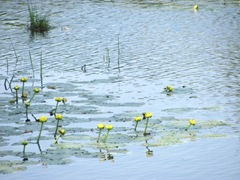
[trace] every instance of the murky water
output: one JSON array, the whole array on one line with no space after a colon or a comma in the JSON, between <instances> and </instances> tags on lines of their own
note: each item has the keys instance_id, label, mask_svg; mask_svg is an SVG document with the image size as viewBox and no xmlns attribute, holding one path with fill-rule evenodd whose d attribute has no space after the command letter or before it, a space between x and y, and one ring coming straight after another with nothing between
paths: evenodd
<instances>
[{"instance_id":1,"label":"murky water","mask_svg":"<svg viewBox=\"0 0 240 180\"><path fill-rule=\"evenodd\" d=\"M0 94L1 98L0 137L0 173L7 173L3 170L6 164L13 167L14 174L0 175L0 179L30 179L47 177L62 179L71 178L92 179L128 179L134 177L134 179L188 179L240 179L240 143L239 139L240 121L240 65L239 61L240 37L240 4L238 0L214 1L198 1L199 10L194 12L194 1L142 1L138 0L100 1L85 0L81 1L34 1L41 12L49 13L53 28L46 36L37 35L32 37L25 27L28 20L27 2L23 1L0 1ZM40 70L41 54L43 63L43 90L34 99L29 111L37 117L47 114L55 105L54 97L68 97L67 105L60 104L59 110L64 116L64 121L60 124L69 131L60 141L59 146L53 145L53 133L55 129L55 120L49 116L49 121L44 127L41 143L42 155L35 143L39 132L39 126L30 115L31 123L25 124L24 104L17 105L7 102L15 96L11 91L4 88L4 80L14 78L11 86L20 85L19 79L24 76L29 78L25 88L30 95L33 87L41 87ZM106 145L97 146L97 123L112 123L114 127ZM142 136L145 121L140 123L135 133L133 117L147 111L154 112L148 130L152 134L146 137ZM20 142L26 138L29 142L27 149L28 162L22 163L22 146ZM199 123L188 132L183 131L191 117ZM162 90L168 85L174 86L174 92L169 95ZM33 130L33 133L24 133L25 130ZM33 67L29 57L29 51L33 62ZM153 154L145 153L153 150ZM113 155L113 159L107 157Z\"/></svg>"}]
</instances>

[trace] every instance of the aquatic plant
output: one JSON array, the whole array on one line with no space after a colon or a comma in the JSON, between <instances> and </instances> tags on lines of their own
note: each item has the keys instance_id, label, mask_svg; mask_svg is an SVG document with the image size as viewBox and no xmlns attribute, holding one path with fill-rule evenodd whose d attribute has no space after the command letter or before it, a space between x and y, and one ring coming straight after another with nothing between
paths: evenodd
<instances>
[{"instance_id":1,"label":"aquatic plant","mask_svg":"<svg viewBox=\"0 0 240 180\"><path fill-rule=\"evenodd\" d=\"M113 129L113 125L107 125L105 126L107 130L107 132L104 138L103 143L106 143L106 139L108 138L109 132Z\"/></svg>"},{"instance_id":2,"label":"aquatic plant","mask_svg":"<svg viewBox=\"0 0 240 180\"><path fill-rule=\"evenodd\" d=\"M29 14L30 24L28 27L29 30L33 33L37 32L38 33L43 33L47 32L51 29L49 15L40 15L37 10L36 7L32 7L32 5L30 1L28 1L28 10Z\"/></svg>"},{"instance_id":3,"label":"aquatic plant","mask_svg":"<svg viewBox=\"0 0 240 180\"><path fill-rule=\"evenodd\" d=\"M62 101L64 105L67 101L67 98L63 97L62 100Z\"/></svg>"},{"instance_id":4,"label":"aquatic plant","mask_svg":"<svg viewBox=\"0 0 240 180\"><path fill-rule=\"evenodd\" d=\"M99 131L97 142L99 143L100 137L102 130L102 128L103 130L105 126L102 122L101 124L98 124L97 129L98 127Z\"/></svg>"},{"instance_id":5,"label":"aquatic plant","mask_svg":"<svg viewBox=\"0 0 240 180\"><path fill-rule=\"evenodd\" d=\"M28 117L28 109L31 104L29 103L31 102L25 102L26 114L26 119L27 117L26 122L29 122L30 120Z\"/></svg>"},{"instance_id":6,"label":"aquatic plant","mask_svg":"<svg viewBox=\"0 0 240 180\"><path fill-rule=\"evenodd\" d=\"M23 141L22 142L23 147L24 145L23 150L23 154L25 155L26 144L27 146L28 142L25 140Z\"/></svg>"},{"instance_id":7,"label":"aquatic plant","mask_svg":"<svg viewBox=\"0 0 240 180\"><path fill-rule=\"evenodd\" d=\"M149 121L149 118L151 118L153 114L151 113L153 112L146 112L148 113L143 113L143 119L147 119L146 122L144 132L143 136L144 135L145 136L149 134L148 132L147 134L147 129Z\"/></svg>"},{"instance_id":8,"label":"aquatic plant","mask_svg":"<svg viewBox=\"0 0 240 180\"><path fill-rule=\"evenodd\" d=\"M60 97L56 97L55 100L57 102L55 107L50 113L51 117L53 114L55 116L56 115L59 103L60 102L62 102L62 98Z\"/></svg>"},{"instance_id":9,"label":"aquatic plant","mask_svg":"<svg viewBox=\"0 0 240 180\"><path fill-rule=\"evenodd\" d=\"M28 80L28 78L24 77L23 77L19 80L21 81L23 85L22 86L22 98L26 98L27 96L27 94L25 92L25 84Z\"/></svg>"},{"instance_id":10,"label":"aquatic plant","mask_svg":"<svg viewBox=\"0 0 240 180\"><path fill-rule=\"evenodd\" d=\"M27 161L29 159L26 157L25 150L28 143L25 139L23 142L22 140L22 145L24 146L23 149L23 161Z\"/></svg>"},{"instance_id":11,"label":"aquatic plant","mask_svg":"<svg viewBox=\"0 0 240 180\"><path fill-rule=\"evenodd\" d=\"M33 91L34 93L30 99L29 102L30 103L36 94L37 94L41 91L37 88L34 88Z\"/></svg>"},{"instance_id":12,"label":"aquatic plant","mask_svg":"<svg viewBox=\"0 0 240 180\"><path fill-rule=\"evenodd\" d=\"M164 90L168 92L173 92L174 88L171 86L169 85L165 87Z\"/></svg>"},{"instance_id":13,"label":"aquatic plant","mask_svg":"<svg viewBox=\"0 0 240 180\"><path fill-rule=\"evenodd\" d=\"M136 116L134 119L135 123L136 122L134 130L136 131L139 121L143 120L142 119L141 116Z\"/></svg>"},{"instance_id":14,"label":"aquatic plant","mask_svg":"<svg viewBox=\"0 0 240 180\"><path fill-rule=\"evenodd\" d=\"M60 134L56 139L54 143L57 144L60 137L64 136L66 134L66 130L64 129L60 129L59 132Z\"/></svg>"},{"instance_id":15,"label":"aquatic plant","mask_svg":"<svg viewBox=\"0 0 240 180\"><path fill-rule=\"evenodd\" d=\"M194 10L197 11L198 9L198 4L194 5Z\"/></svg>"},{"instance_id":16,"label":"aquatic plant","mask_svg":"<svg viewBox=\"0 0 240 180\"><path fill-rule=\"evenodd\" d=\"M195 126L197 124L196 120L192 119L189 120L189 125L188 126L185 130L187 131L191 126Z\"/></svg>"},{"instance_id":17,"label":"aquatic plant","mask_svg":"<svg viewBox=\"0 0 240 180\"><path fill-rule=\"evenodd\" d=\"M45 121L46 123L48 118L45 116L41 116L39 120L41 123L41 125L38 138L37 141L38 145L39 143L41 134L43 127L43 123L44 125Z\"/></svg>"},{"instance_id":18,"label":"aquatic plant","mask_svg":"<svg viewBox=\"0 0 240 180\"><path fill-rule=\"evenodd\" d=\"M57 114L56 113L55 118L57 121L56 127L54 135L55 138L56 136L59 125L59 121L63 119L63 116L61 114Z\"/></svg>"},{"instance_id":19,"label":"aquatic plant","mask_svg":"<svg viewBox=\"0 0 240 180\"><path fill-rule=\"evenodd\" d=\"M15 86L14 89L16 92L16 102L18 105L18 94L19 86Z\"/></svg>"}]
</instances>

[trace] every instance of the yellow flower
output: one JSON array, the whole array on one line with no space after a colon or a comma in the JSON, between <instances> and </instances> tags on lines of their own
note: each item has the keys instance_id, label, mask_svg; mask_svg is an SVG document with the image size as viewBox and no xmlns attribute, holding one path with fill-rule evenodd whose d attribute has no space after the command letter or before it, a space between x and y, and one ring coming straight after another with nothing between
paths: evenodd
<instances>
[{"instance_id":1,"label":"yellow flower","mask_svg":"<svg viewBox=\"0 0 240 180\"><path fill-rule=\"evenodd\" d=\"M31 106L30 105L30 102L26 102L25 105L27 107Z\"/></svg>"},{"instance_id":2,"label":"yellow flower","mask_svg":"<svg viewBox=\"0 0 240 180\"><path fill-rule=\"evenodd\" d=\"M23 93L23 98L27 98L28 96L28 94L27 93Z\"/></svg>"},{"instance_id":3,"label":"yellow flower","mask_svg":"<svg viewBox=\"0 0 240 180\"><path fill-rule=\"evenodd\" d=\"M168 87L167 85L165 89L167 90L165 91L173 92L174 88L173 90L173 87L168 85Z\"/></svg>"},{"instance_id":4,"label":"yellow flower","mask_svg":"<svg viewBox=\"0 0 240 180\"><path fill-rule=\"evenodd\" d=\"M113 129L113 125L106 125L106 129L109 131Z\"/></svg>"},{"instance_id":5,"label":"yellow flower","mask_svg":"<svg viewBox=\"0 0 240 180\"><path fill-rule=\"evenodd\" d=\"M67 98L63 97L65 98L62 98L62 102L65 103L67 102Z\"/></svg>"},{"instance_id":6,"label":"yellow flower","mask_svg":"<svg viewBox=\"0 0 240 180\"><path fill-rule=\"evenodd\" d=\"M194 7L194 10L198 10L198 4L197 3Z\"/></svg>"},{"instance_id":7,"label":"yellow flower","mask_svg":"<svg viewBox=\"0 0 240 180\"><path fill-rule=\"evenodd\" d=\"M133 119L137 122L142 120L141 116L136 116L136 117Z\"/></svg>"},{"instance_id":8,"label":"yellow flower","mask_svg":"<svg viewBox=\"0 0 240 180\"><path fill-rule=\"evenodd\" d=\"M195 121L197 120L191 119L189 121L190 125L191 125L195 126L197 122Z\"/></svg>"},{"instance_id":9,"label":"yellow flower","mask_svg":"<svg viewBox=\"0 0 240 180\"><path fill-rule=\"evenodd\" d=\"M56 118L55 116L56 120L62 120L63 118L64 117L60 114L56 114Z\"/></svg>"},{"instance_id":10,"label":"yellow flower","mask_svg":"<svg viewBox=\"0 0 240 180\"><path fill-rule=\"evenodd\" d=\"M28 143L25 139L23 142L22 140L22 145L26 146Z\"/></svg>"},{"instance_id":11,"label":"yellow flower","mask_svg":"<svg viewBox=\"0 0 240 180\"><path fill-rule=\"evenodd\" d=\"M97 129L104 129L105 125L102 123L100 125L99 123L97 127L99 128Z\"/></svg>"},{"instance_id":12,"label":"yellow flower","mask_svg":"<svg viewBox=\"0 0 240 180\"><path fill-rule=\"evenodd\" d=\"M152 112L148 112L145 114L145 118L151 118L153 114Z\"/></svg>"},{"instance_id":13,"label":"yellow flower","mask_svg":"<svg viewBox=\"0 0 240 180\"><path fill-rule=\"evenodd\" d=\"M56 96L55 101L60 102L62 101L62 98L61 97L57 97Z\"/></svg>"},{"instance_id":14,"label":"yellow flower","mask_svg":"<svg viewBox=\"0 0 240 180\"><path fill-rule=\"evenodd\" d=\"M62 136L66 134L66 130L64 129L60 129L59 132Z\"/></svg>"},{"instance_id":15,"label":"yellow flower","mask_svg":"<svg viewBox=\"0 0 240 180\"><path fill-rule=\"evenodd\" d=\"M45 116L43 116L38 120L43 123L46 122L47 122L47 117Z\"/></svg>"},{"instance_id":16,"label":"yellow flower","mask_svg":"<svg viewBox=\"0 0 240 180\"><path fill-rule=\"evenodd\" d=\"M19 86L15 86L14 89L14 90L18 91L16 90L19 90Z\"/></svg>"},{"instance_id":17,"label":"yellow flower","mask_svg":"<svg viewBox=\"0 0 240 180\"><path fill-rule=\"evenodd\" d=\"M34 88L34 90L32 90L36 93L39 93L40 92L39 88Z\"/></svg>"},{"instance_id":18,"label":"yellow flower","mask_svg":"<svg viewBox=\"0 0 240 180\"><path fill-rule=\"evenodd\" d=\"M27 82L28 80L28 78L24 77L23 77L19 80L22 82Z\"/></svg>"}]
</instances>

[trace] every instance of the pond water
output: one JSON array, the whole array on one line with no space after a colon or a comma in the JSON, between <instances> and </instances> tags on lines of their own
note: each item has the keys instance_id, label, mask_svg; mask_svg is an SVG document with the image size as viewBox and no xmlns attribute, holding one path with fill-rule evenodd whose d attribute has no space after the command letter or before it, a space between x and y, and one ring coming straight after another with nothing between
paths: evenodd
<instances>
[{"instance_id":1,"label":"pond water","mask_svg":"<svg viewBox=\"0 0 240 180\"><path fill-rule=\"evenodd\" d=\"M133 179L227 179L236 180L240 178L240 60L240 27L240 2L236 0L215 1L163 0L84 0L32 1L33 5L37 5L39 12L49 15L53 28L46 35L30 34L26 27L28 20L27 0L2 1L0 7L0 115L0 179L73 179ZM25 107L21 100L16 104L12 104L8 101L15 98L14 86L19 85L21 90L20 77L28 77L28 82L24 84L26 92L31 96L33 87L39 87L42 91L35 96L29 109L30 122L26 124ZM55 97L67 97L67 104L59 104L58 110L64 117L60 124L68 133L55 144L53 136L57 121L48 113L56 106ZM106 143L96 143L98 132L98 123L111 124L115 127L110 132ZM141 120L136 132L134 118L144 112L152 112L153 116L149 121L148 131L151 135L143 136L146 120ZM43 115L48 116L48 121L44 126L39 146L35 143L39 133L40 125L30 114L38 118ZM26 154L28 161L23 161L23 147L20 143L27 139ZM185 132L189 119L197 119L197 124ZM163 90L168 84L175 88L170 94ZM198 12L193 9L196 2L199 6ZM106 134L104 130L101 138Z\"/></svg>"}]
</instances>

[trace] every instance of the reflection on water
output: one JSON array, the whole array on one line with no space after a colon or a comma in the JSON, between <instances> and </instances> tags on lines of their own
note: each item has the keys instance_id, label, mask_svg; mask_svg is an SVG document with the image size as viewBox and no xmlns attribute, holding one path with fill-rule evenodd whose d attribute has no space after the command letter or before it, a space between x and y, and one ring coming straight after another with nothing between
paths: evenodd
<instances>
[{"instance_id":1,"label":"reflection on water","mask_svg":"<svg viewBox=\"0 0 240 180\"><path fill-rule=\"evenodd\" d=\"M0 84L0 93L3 98L0 103L2 114L13 111L15 113L8 117L8 121L15 122L11 117L17 117L16 113L21 114L21 104L17 108L5 103L14 95L9 90L19 83L19 78L23 76L29 77L28 92L33 87L42 85L55 88L43 88L45 105L42 109L41 113L51 107L50 98L57 96L66 96L69 100L69 107L65 108L73 127L79 128L79 118L85 122L96 124L101 120L111 119L113 121L119 121L119 116L127 122L136 114L152 110L156 119L186 119L193 118L201 120L219 120L236 124L231 129L219 128L221 132L239 136L240 92L239 41L240 30L239 7L239 0L217 1L199 1L199 10L194 13L192 1L124 0L101 1L95 0L74 1L70 0L48 1L34 1L39 7L42 12L51 12L50 20L55 28L43 36L36 35L32 36L26 29L26 24L28 20L27 4L26 0L14 1L1 1L0 12ZM108 160L117 162L119 153L116 155L107 147L98 151L96 156ZM140 140L146 144L143 148L147 155L155 159L158 151L154 149L154 157L152 148L146 140ZM168 96L162 90L169 84L177 91ZM136 146L133 153L139 157L143 154L143 150ZM1 116L0 123L4 123L6 115ZM173 166L178 166L174 160L170 158ZM153 162L154 166L160 163L159 159ZM92 128L88 123L83 130ZM204 159L209 159L209 155L202 155ZM145 162L140 160L135 160L136 164ZM4 83L7 78L6 86L8 90L5 90ZM210 159L215 164L219 163L214 159ZM231 166L235 166L237 162L232 162ZM177 160L181 155L174 155ZM33 66L32 66L29 53L31 55ZM171 168L165 170L170 173ZM11 142L7 142L11 148Z\"/></svg>"}]
</instances>

